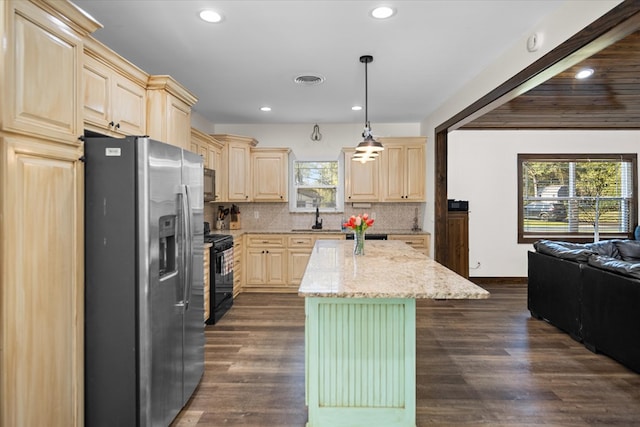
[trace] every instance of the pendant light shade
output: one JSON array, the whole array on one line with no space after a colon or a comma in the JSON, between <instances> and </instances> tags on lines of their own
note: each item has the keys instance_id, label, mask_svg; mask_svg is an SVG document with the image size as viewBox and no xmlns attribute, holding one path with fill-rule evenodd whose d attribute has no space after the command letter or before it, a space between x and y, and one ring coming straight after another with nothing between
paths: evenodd
<instances>
[{"instance_id":1,"label":"pendant light shade","mask_svg":"<svg viewBox=\"0 0 640 427\"><path fill-rule=\"evenodd\" d=\"M373 160L377 157L380 151L384 150L383 146L380 142L375 140L371 132L370 122L368 120L368 80L367 65L373 61L373 57L369 55L360 56L360 62L365 64L365 124L362 136L363 136L364 140L358 144L355 150L356 152L353 157L354 160L358 160L362 162Z\"/></svg>"}]
</instances>

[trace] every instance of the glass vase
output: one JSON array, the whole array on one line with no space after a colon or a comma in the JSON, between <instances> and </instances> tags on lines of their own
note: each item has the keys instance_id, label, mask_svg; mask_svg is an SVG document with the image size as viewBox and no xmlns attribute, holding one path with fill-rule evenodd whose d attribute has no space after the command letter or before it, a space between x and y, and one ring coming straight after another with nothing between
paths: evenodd
<instances>
[{"instance_id":1,"label":"glass vase","mask_svg":"<svg viewBox=\"0 0 640 427\"><path fill-rule=\"evenodd\" d=\"M354 255L365 255L365 251L364 247L365 243L365 234L364 230L354 230Z\"/></svg>"}]
</instances>

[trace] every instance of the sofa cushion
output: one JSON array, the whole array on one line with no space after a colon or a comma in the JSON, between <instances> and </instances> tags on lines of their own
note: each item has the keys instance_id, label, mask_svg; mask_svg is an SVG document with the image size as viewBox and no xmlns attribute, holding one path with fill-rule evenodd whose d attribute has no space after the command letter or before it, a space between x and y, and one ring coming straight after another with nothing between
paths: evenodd
<instances>
[{"instance_id":1,"label":"sofa cushion","mask_svg":"<svg viewBox=\"0 0 640 427\"><path fill-rule=\"evenodd\" d=\"M635 278L640 280L640 261L626 261L611 257L599 255L592 255L588 261L588 265L598 268L616 273Z\"/></svg>"},{"instance_id":2,"label":"sofa cushion","mask_svg":"<svg viewBox=\"0 0 640 427\"><path fill-rule=\"evenodd\" d=\"M627 261L640 261L640 241L632 240L617 240L615 244L620 254L621 259Z\"/></svg>"},{"instance_id":3,"label":"sofa cushion","mask_svg":"<svg viewBox=\"0 0 640 427\"><path fill-rule=\"evenodd\" d=\"M553 256L558 258L580 262L587 262L589 257L595 253L595 252L587 248L583 244L579 244L568 242L559 242L547 240L540 240L534 243L534 247L537 252Z\"/></svg>"},{"instance_id":4,"label":"sofa cushion","mask_svg":"<svg viewBox=\"0 0 640 427\"><path fill-rule=\"evenodd\" d=\"M611 257L616 258L621 258L616 243L620 240L604 240L597 242L584 244L584 247L591 250L597 254Z\"/></svg>"}]
</instances>

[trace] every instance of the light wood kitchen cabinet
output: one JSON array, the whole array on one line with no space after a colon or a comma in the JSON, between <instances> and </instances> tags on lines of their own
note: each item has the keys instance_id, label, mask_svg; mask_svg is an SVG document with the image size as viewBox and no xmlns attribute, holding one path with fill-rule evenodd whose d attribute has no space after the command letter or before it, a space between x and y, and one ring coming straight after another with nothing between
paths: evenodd
<instances>
[{"instance_id":1,"label":"light wood kitchen cabinet","mask_svg":"<svg viewBox=\"0 0 640 427\"><path fill-rule=\"evenodd\" d=\"M380 160L376 160L363 163L359 161L351 160L354 153L354 149L343 149L344 159L345 181L345 202L375 202L380 200L379 185L379 176Z\"/></svg>"},{"instance_id":2,"label":"light wood kitchen cabinet","mask_svg":"<svg viewBox=\"0 0 640 427\"><path fill-rule=\"evenodd\" d=\"M246 261L245 270L246 275L244 286L247 290L254 288L262 289L267 288L282 287L286 286L286 249L284 237L280 235L249 235L246 237L245 260Z\"/></svg>"},{"instance_id":3,"label":"light wood kitchen cabinet","mask_svg":"<svg viewBox=\"0 0 640 427\"><path fill-rule=\"evenodd\" d=\"M426 200L425 185L426 156L425 152L426 138L422 137L402 137L398 138L381 138L381 142L385 148L379 158L381 170L381 180L382 190L379 199L384 202L421 202Z\"/></svg>"},{"instance_id":4,"label":"light wood kitchen cabinet","mask_svg":"<svg viewBox=\"0 0 640 427\"><path fill-rule=\"evenodd\" d=\"M146 135L146 86L148 75L94 39L88 38L85 43L84 50L83 79L84 119L86 129L111 136L118 137L125 135Z\"/></svg>"},{"instance_id":5,"label":"light wood kitchen cabinet","mask_svg":"<svg viewBox=\"0 0 640 427\"><path fill-rule=\"evenodd\" d=\"M266 148L265 149L257 148L251 150L251 168L253 176L253 191L252 200L255 202L288 202L288 161L290 149Z\"/></svg>"},{"instance_id":6,"label":"light wood kitchen cabinet","mask_svg":"<svg viewBox=\"0 0 640 427\"><path fill-rule=\"evenodd\" d=\"M83 198L81 148L5 134L0 139L2 146L1 167L3 171L1 211L3 218L1 230L2 246L0 300L0 322L4 331L0 336L1 359L0 364L0 424L4 426L81 426L83 402L83 323L84 315L83 292Z\"/></svg>"},{"instance_id":7,"label":"light wood kitchen cabinet","mask_svg":"<svg viewBox=\"0 0 640 427\"><path fill-rule=\"evenodd\" d=\"M83 126L81 102L81 73L83 49L83 38L100 27L99 23L81 13L70 2L42 1L40 6L25 0L4 0L0 4L2 46L0 50L2 69L1 78L2 107L0 111L0 130L38 137L48 140L79 145L78 139L83 133Z\"/></svg>"},{"instance_id":8,"label":"light wood kitchen cabinet","mask_svg":"<svg viewBox=\"0 0 640 427\"><path fill-rule=\"evenodd\" d=\"M214 134L214 138L224 144L223 153L223 167L226 171L225 176L227 180L226 184L222 190L223 201L234 202L247 202L252 200L252 182L251 159L251 148L257 146L257 142L254 138L225 134Z\"/></svg>"},{"instance_id":9,"label":"light wood kitchen cabinet","mask_svg":"<svg viewBox=\"0 0 640 427\"><path fill-rule=\"evenodd\" d=\"M243 249L244 245L244 236L240 235L241 236L234 236L234 269L233 292L233 296L234 298L242 291L244 278L244 253Z\"/></svg>"},{"instance_id":10,"label":"light wood kitchen cabinet","mask_svg":"<svg viewBox=\"0 0 640 427\"><path fill-rule=\"evenodd\" d=\"M321 234L299 234L289 235L287 239L288 275L287 282L291 292L297 292L299 286L303 277L314 246L316 241L322 239L330 239L345 240L345 233L323 233Z\"/></svg>"},{"instance_id":11,"label":"light wood kitchen cabinet","mask_svg":"<svg viewBox=\"0 0 640 427\"><path fill-rule=\"evenodd\" d=\"M0 112L0 234L0 356L0 426L80 426L84 425L83 412L84 321L83 186L82 141L77 138L83 134L82 113L82 69L83 39L101 25L80 11L71 2L56 0L6 0L0 2L0 90L2 101Z\"/></svg>"},{"instance_id":12,"label":"light wood kitchen cabinet","mask_svg":"<svg viewBox=\"0 0 640 427\"><path fill-rule=\"evenodd\" d=\"M190 151L201 155L203 159L203 164L205 168L213 169L216 173L215 202L224 201L222 194L222 190L226 183L225 174L223 168L222 156L223 144L211 136L192 127L191 132Z\"/></svg>"},{"instance_id":13,"label":"light wood kitchen cabinet","mask_svg":"<svg viewBox=\"0 0 640 427\"><path fill-rule=\"evenodd\" d=\"M430 234L409 234L405 235L389 234L388 237L389 240L399 240L404 242L413 248L419 251L428 256L429 256L430 252Z\"/></svg>"},{"instance_id":14,"label":"light wood kitchen cabinet","mask_svg":"<svg viewBox=\"0 0 640 427\"><path fill-rule=\"evenodd\" d=\"M191 147L191 107L197 102L197 98L184 87L170 76L162 75L153 75L148 78L147 89L147 133L151 138L171 144L189 150Z\"/></svg>"},{"instance_id":15,"label":"light wood kitchen cabinet","mask_svg":"<svg viewBox=\"0 0 640 427\"><path fill-rule=\"evenodd\" d=\"M210 254L211 244L206 244L204 248L203 260L204 272L203 290L204 294L204 323L208 320L210 316L210 286L211 282L210 269Z\"/></svg>"}]
</instances>

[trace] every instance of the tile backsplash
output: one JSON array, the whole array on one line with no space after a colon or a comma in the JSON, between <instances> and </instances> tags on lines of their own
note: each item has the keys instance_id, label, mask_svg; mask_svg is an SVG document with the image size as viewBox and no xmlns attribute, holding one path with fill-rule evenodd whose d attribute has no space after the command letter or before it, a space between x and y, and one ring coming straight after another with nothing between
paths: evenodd
<instances>
[{"instance_id":1,"label":"tile backsplash","mask_svg":"<svg viewBox=\"0 0 640 427\"><path fill-rule=\"evenodd\" d=\"M425 207L425 203L371 203L371 208L353 208L350 203L345 203L344 213L319 213L323 221L323 229L340 229L342 221L355 214L367 213L375 217L374 228L389 230L410 230L414 223L414 217L418 218L418 226L422 229L422 224ZM315 220L315 213L290 213L288 203L237 203L241 213L241 228L249 230L283 230L311 228ZM219 206L230 208L231 203L210 203L205 206L205 220L211 224L211 228L215 229L215 222L214 218ZM229 215L224 219L224 228L229 229Z\"/></svg>"}]
</instances>

